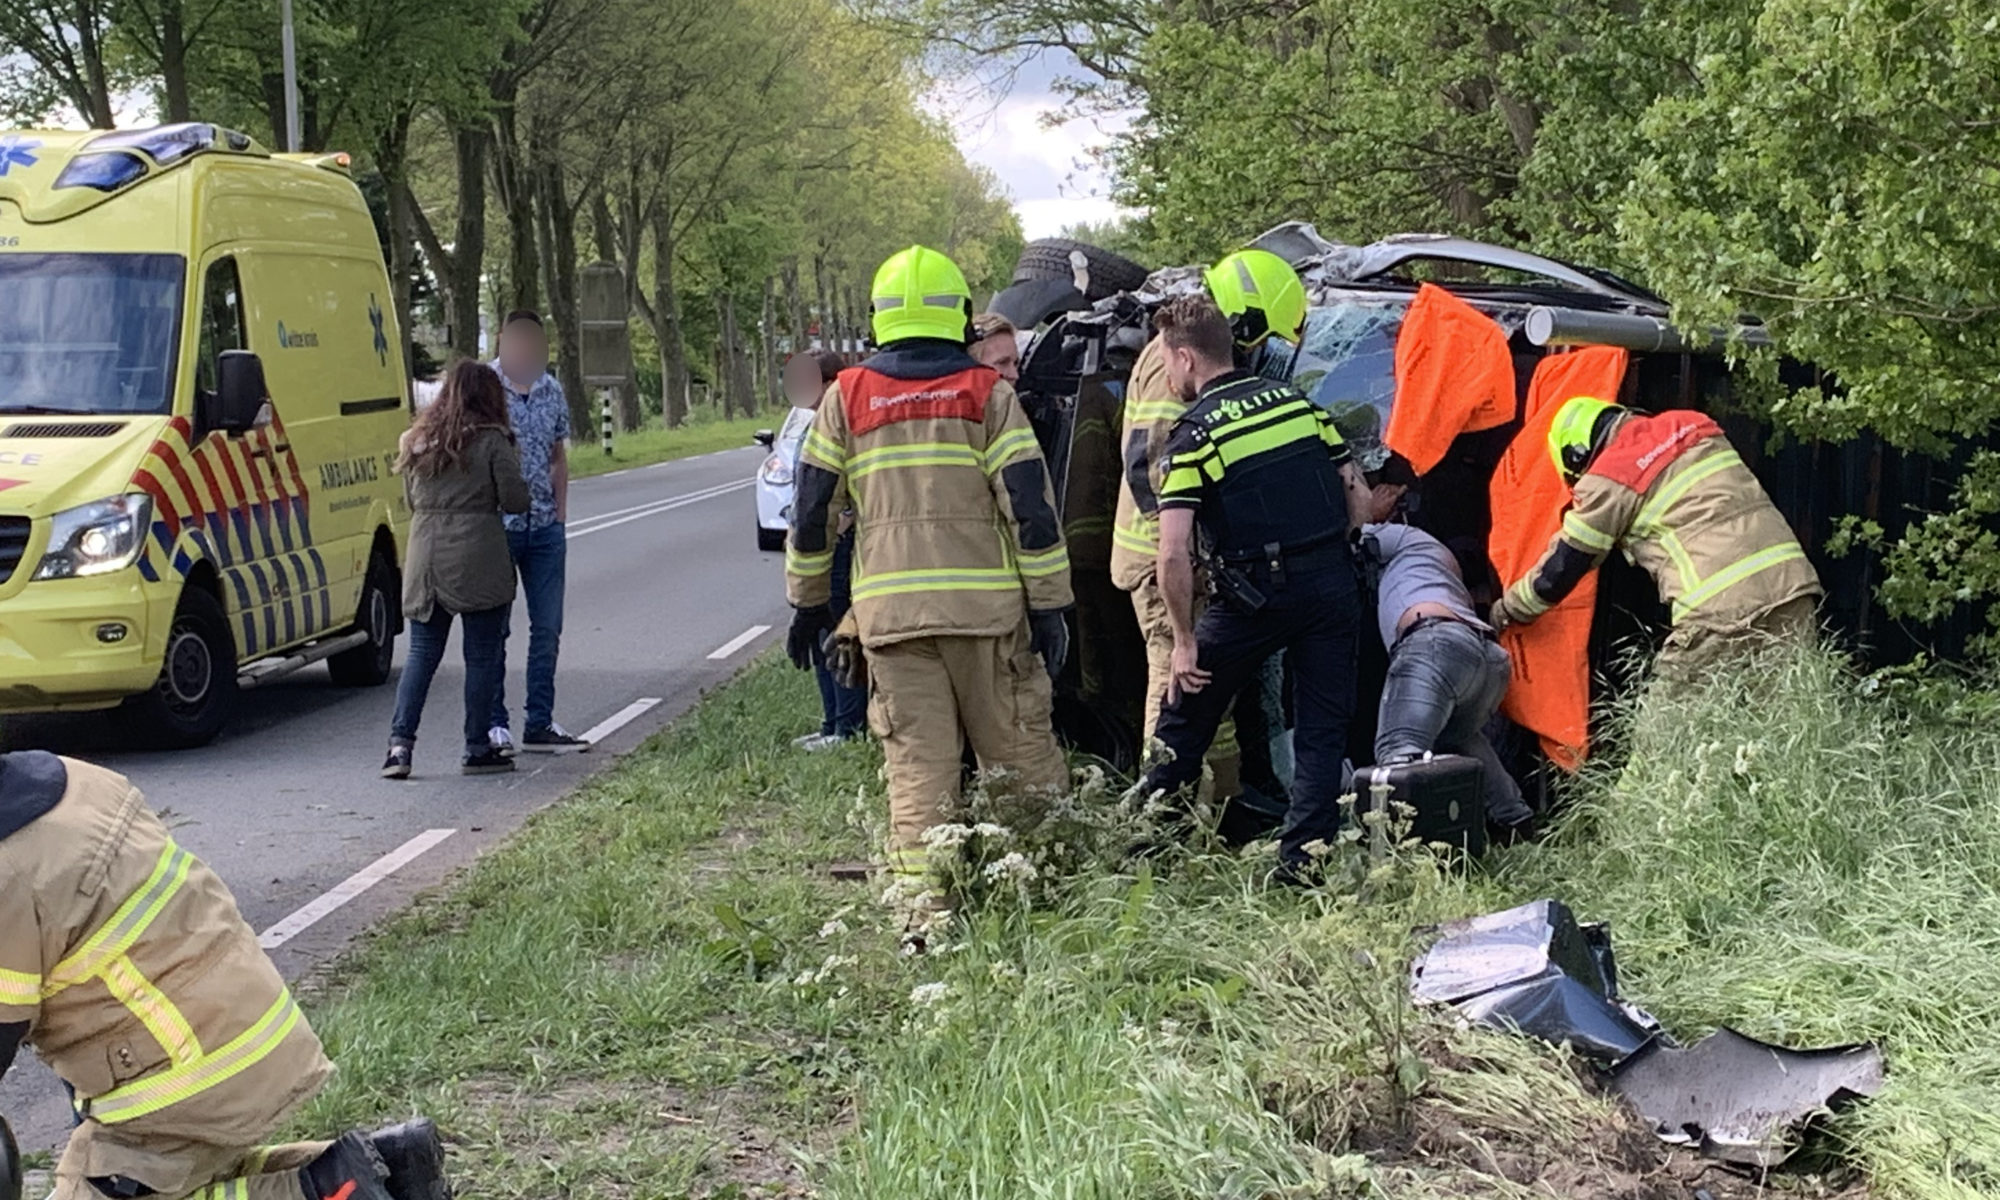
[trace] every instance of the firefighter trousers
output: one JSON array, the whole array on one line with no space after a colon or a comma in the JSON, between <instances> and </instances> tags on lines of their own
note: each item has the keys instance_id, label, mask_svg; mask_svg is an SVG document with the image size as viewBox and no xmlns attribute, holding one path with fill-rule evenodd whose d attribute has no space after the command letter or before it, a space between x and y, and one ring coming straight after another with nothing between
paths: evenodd
<instances>
[{"instance_id":1,"label":"firefighter trousers","mask_svg":"<svg viewBox=\"0 0 2000 1200\"><path fill-rule=\"evenodd\" d=\"M1785 645L1802 647L1812 645L1818 633L1817 596L1803 595L1729 622L1705 621L1697 615L1685 619L1670 632L1655 661L1655 677L1671 685L1694 682L1719 665L1747 657L1772 647Z\"/></svg>"},{"instance_id":2,"label":"firefighter trousers","mask_svg":"<svg viewBox=\"0 0 2000 1200\"><path fill-rule=\"evenodd\" d=\"M121 1128L87 1120L74 1131L55 1172L55 1188L49 1200L104 1200L106 1193L89 1181L114 1177L146 1186L154 1200L308 1200L299 1172L328 1150L328 1142L300 1143L249 1149L224 1147L184 1139L135 1137Z\"/></svg>"},{"instance_id":3,"label":"firefighter trousers","mask_svg":"<svg viewBox=\"0 0 2000 1200\"><path fill-rule=\"evenodd\" d=\"M890 809L889 866L898 875L928 875L929 867L922 838L926 830L952 819L959 799L964 744L969 740L981 770L1009 770L1013 787L1062 789L1070 786L1068 767L1052 729L1052 685L1043 659L1031 649L1026 616L1013 632L999 637L947 636L916 638L867 650L871 681L870 724L884 749Z\"/></svg>"},{"instance_id":4,"label":"firefighter trousers","mask_svg":"<svg viewBox=\"0 0 2000 1200\"><path fill-rule=\"evenodd\" d=\"M1147 679L1143 731L1148 747L1154 738L1168 688L1173 637L1169 614L1155 574L1149 570L1131 593L1133 606L1146 645ZM1241 793L1242 761L1234 717L1223 719L1203 759L1213 781L1213 799L1226 800ZM1197 592L1193 617L1198 623L1206 606L1206 598Z\"/></svg>"}]
</instances>

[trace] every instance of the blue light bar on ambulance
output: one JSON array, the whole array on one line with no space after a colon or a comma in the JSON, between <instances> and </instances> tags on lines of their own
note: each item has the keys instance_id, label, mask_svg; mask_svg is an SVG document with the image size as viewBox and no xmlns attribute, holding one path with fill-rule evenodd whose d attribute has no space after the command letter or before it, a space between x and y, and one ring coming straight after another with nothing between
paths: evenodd
<instances>
[{"instance_id":1,"label":"blue light bar on ambulance","mask_svg":"<svg viewBox=\"0 0 2000 1200\"><path fill-rule=\"evenodd\" d=\"M193 154L211 150L248 151L254 145L248 135L206 123L179 123L151 128L110 133L94 139L89 144L90 149L128 148L140 150L163 167Z\"/></svg>"},{"instance_id":2,"label":"blue light bar on ambulance","mask_svg":"<svg viewBox=\"0 0 2000 1200\"><path fill-rule=\"evenodd\" d=\"M89 187L109 194L143 177L148 169L146 163L136 155L121 151L80 154L65 165L54 183L54 188Z\"/></svg>"}]
</instances>

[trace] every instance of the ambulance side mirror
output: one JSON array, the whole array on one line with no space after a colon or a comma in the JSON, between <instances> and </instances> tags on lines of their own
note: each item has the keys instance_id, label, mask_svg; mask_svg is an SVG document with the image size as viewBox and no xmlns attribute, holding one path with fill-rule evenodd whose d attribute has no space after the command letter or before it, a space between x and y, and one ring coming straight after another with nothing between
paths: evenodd
<instances>
[{"instance_id":1,"label":"ambulance side mirror","mask_svg":"<svg viewBox=\"0 0 2000 1200\"><path fill-rule=\"evenodd\" d=\"M205 414L204 427L234 434L244 433L257 426L268 397L261 359L254 353L241 349L221 352L218 361L218 385L214 395L205 398L212 402L213 412Z\"/></svg>"},{"instance_id":2,"label":"ambulance side mirror","mask_svg":"<svg viewBox=\"0 0 2000 1200\"><path fill-rule=\"evenodd\" d=\"M752 441L766 448L770 448L774 445L775 437L774 431L770 429L758 429L752 435Z\"/></svg>"}]
</instances>

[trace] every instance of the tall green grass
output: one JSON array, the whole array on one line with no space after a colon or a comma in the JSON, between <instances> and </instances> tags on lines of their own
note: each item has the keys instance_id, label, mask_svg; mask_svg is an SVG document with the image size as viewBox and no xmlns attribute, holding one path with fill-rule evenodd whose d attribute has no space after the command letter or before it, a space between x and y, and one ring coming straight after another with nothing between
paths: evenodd
<instances>
[{"instance_id":1,"label":"tall green grass","mask_svg":"<svg viewBox=\"0 0 2000 1200\"><path fill-rule=\"evenodd\" d=\"M1501 852L1467 874L1411 847L1384 853L1364 837L1334 849L1337 885L1308 895L1267 887L1270 847L1173 855L1141 867L1079 850L1105 823L1010 814L1018 832L975 835L988 859L1017 851L1052 868L1025 885L1006 873L929 956L898 955L895 920L871 888L833 881L825 865L873 851L854 813L880 818L879 757L864 743L809 757L786 747L813 712L809 680L766 662L478 866L457 890L384 930L309 1008L344 1071L309 1117L313 1129L425 1109L443 1116L466 1195L721 1198L809 1188L829 1200L1064 1198L1282 1200L1354 1195L1485 1197L1655 1195L1683 1186L1649 1134L1559 1053L1507 1036L1458 1030L1407 1003L1407 970L1424 925L1549 894L1612 924L1626 991L1689 1039L1720 1023L1793 1045L1881 1038L1892 1066L1886 1094L1830 1122L1833 1140L1886 1197L1967 1197L2000 1192L2000 897L2000 738L1974 706L1915 702L1872 690L1827 654L1757 664L1676 696L1652 696L1625 733L1630 759L1586 773L1549 843Z\"/></svg>"},{"instance_id":2,"label":"tall green grass","mask_svg":"<svg viewBox=\"0 0 2000 1200\"><path fill-rule=\"evenodd\" d=\"M1953 704L1891 696L1826 652L1760 661L1754 670L1719 671L1687 695L1650 697L1633 716L1630 763L1590 774L1556 843L1507 858L1499 877L1510 894L1559 893L1582 912L1610 919L1627 988L1684 1035L1725 1024L1766 1039L1802 1045L1881 1039L1891 1067L1886 1093L1835 1123L1833 1129L1888 1195L1949 1197L2000 1194L2000 732L1977 703Z\"/></svg>"}]
</instances>

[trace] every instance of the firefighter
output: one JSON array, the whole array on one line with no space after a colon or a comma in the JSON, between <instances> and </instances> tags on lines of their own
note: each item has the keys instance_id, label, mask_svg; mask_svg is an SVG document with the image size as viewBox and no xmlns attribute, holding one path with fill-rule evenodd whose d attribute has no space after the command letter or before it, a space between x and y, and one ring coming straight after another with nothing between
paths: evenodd
<instances>
[{"instance_id":1,"label":"firefighter","mask_svg":"<svg viewBox=\"0 0 2000 1200\"><path fill-rule=\"evenodd\" d=\"M1338 831L1343 759L1354 701L1359 599L1351 537L1366 509L1353 495L1356 473L1330 415L1292 388L1235 368L1232 343L1242 337L1207 296L1178 297L1155 316L1169 388L1189 407L1169 430L1159 505L1158 583L1173 635L1167 697L1156 732L1165 754L1146 774L1144 791L1173 794L1198 779L1201 761L1231 700L1269 656L1283 650L1294 686L1296 774L1280 842L1280 879L1300 883L1309 878L1314 842L1332 843ZM1197 523L1208 545L1215 600L1196 618L1193 551Z\"/></svg>"},{"instance_id":2,"label":"firefighter","mask_svg":"<svg viewBox=\"0 0 2000 1200\"><path fill-rule=\"evenodd\" d=\"M100 768L36 750L0 755L0 1075L10 1066L20 1045L31 1045L73 1092L79 1122L56 1169L55 1200L142 1196L212 1200L449 1200L436 1131L428 1122L416 1122L369 1137L352 1132L331 1143L258 1145L322 1086L332 1069L317 1040L219 877L178 845L129 780Z\"/></svg>"},{"instance_id":3,"label":"firefighter","mask_svg":"<svg viewBox=\"0 0 2000 1200\"><path fill-rule=\"evenodd\" d=\"M801 666L830 630L829 579L839 515L851 507L857 540L849 618L865 651L871 687L870 725L885 749L891 817L889 861L895 875L918 884L930 875L923 834L944 821L959 795L963 743L968 738L982 768L1006 768L1020 787L1067 788L1068 768L1052 731L1052 677L1066 658L1072 594L1066 552L1041 449L1012 387L966 352L973 325L970 292L958 266L938 251L913 246L887 259L872 282L872 330L880 352L837 376L803 447L786 563L788 598L796 610L788 638L789 654Z\"/></svg>"},{"instance_id":4,"label":"firefighter","mask_svg":"<svg viewBox=\"0 0 2000 1200\"><path fill-rule=\"evenodd\" d=\"M1674 624L1655 667L1664 677L1686 679L1720 659L1774 640L1809 642L1816 632L1816 606L1822 590L1814 570L1786 521L1711 417L1686 410L1646 417L1600 399L1580 395L1565 402L1550 427L1549 448L1558 470L1572 488L1572 500L1549 550L1492 608L1496 625L1531 622L1557 604L1616 547L1652 576Z\"/></svg>"},{"instance_id":5,"label":"firefighter","mask_svg":"<svg viewBox=\"0 0 2000 1200\"><path fill-rule=\"evenodd\" d=\"M1188 407L1168 386L1162 344L1157 334L1143 349L1128 379L1123 420L1123 464L1115 512L1111 558L1113 583L1129 593L1147 649L1148 677L1144 714L1144 736L1153 738L1167 690L1173 634L1157 582L1158 498L1163 479L1164 448L1169 429ZM1293 343L1300 337L1307 306L1303 284L1290 265L1273 253L1251 249L1232 253L1203 274L1207 292L1232 326L1238 366L1244 366L1273 337ZM1225 721L1208 756L1219 798L1234 793L1238 756L1233 723ZM1343 476L1351 488L1366 486L1357 470ZM1197 613L1205 601L1205 588L1196 587Z\"/></svg>"}]
</instances>

